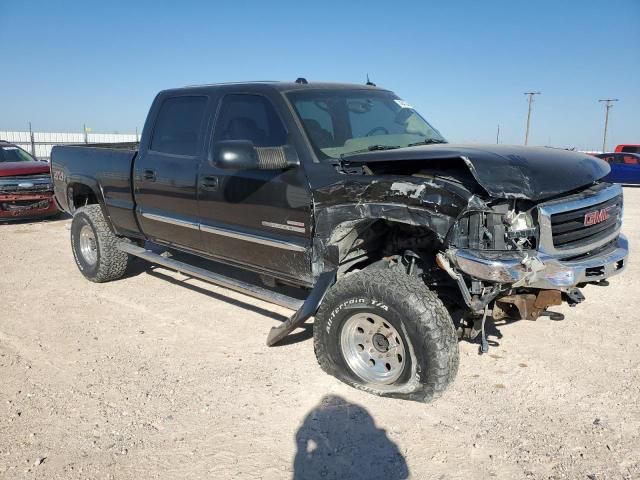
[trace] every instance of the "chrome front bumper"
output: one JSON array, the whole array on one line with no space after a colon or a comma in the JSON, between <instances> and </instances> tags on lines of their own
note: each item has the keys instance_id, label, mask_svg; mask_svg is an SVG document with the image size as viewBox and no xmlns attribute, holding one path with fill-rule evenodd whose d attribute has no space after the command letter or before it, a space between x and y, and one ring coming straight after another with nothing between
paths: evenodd
<instances>
[{"instance_id":1,"label":"chrome front bumper","mask_svg":"<svg viewBox=\"0 0 640 480\"><path fill-rule=\"evenodd\" d=\"M573 261L562 260L541 252L525 255L520 253L479 251L463 249L450 249L446 255L457 269L475 279L496 283L510 284L514 287L524 287L546 289L567 289L586 282L597 282L619 273L626 267L628 256L628 241L621 233L613 246L599 254Z\"/></svg>"}]
</instances>

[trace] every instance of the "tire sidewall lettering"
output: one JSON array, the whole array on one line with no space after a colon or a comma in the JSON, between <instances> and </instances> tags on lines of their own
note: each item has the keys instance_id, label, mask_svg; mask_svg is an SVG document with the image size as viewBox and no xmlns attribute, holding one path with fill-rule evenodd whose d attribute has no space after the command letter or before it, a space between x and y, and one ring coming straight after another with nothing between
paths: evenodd
<instances>
[{"instance_id":1,"label":"tire sidewall lettering","mask_svg":"<svg viewBox=\"0 0 640 480\"><path fill-rule=\"evenodd\" d=\"M388 311L389 307L383 302L373 299L359 297L346 300L331 311L325 329L327 333L330 333L332 327L337 316L346 309L367 307L378 308L384 311Z\"/></svg>"}]
</instances>

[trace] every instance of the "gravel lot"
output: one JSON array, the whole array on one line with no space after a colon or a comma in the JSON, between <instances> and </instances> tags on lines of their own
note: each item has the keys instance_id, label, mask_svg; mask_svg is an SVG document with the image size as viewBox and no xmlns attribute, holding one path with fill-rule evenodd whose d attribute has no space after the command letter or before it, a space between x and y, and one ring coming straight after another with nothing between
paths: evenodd
<instances>
[{"instance_id":1,"label":"gravel lot","mask_svg":"<svg viewBox=\"0 0 640 480\"><path fill-rule=\"evenodd\" d=\"M79 478L335 479L566 478L640 478L640 267L635 262L607 288L586 287L587 302L576 308L555 308L566 315L565 321L514 322L494 329L490 354L479 357L476 344L462 343L460 372L454 385L439 401L427 405L378 398L350 388L323 373L317 365L308 332L302 332L286 345L266 348L266 332L291 312L168 271L137 264L125 280L99 285L85 281L75 266L69 244L69 220L0 225L0 413L0 478ZM640 189L626 189L625 232L634 246L640 244Z\"/></svg>"}]
</instances>

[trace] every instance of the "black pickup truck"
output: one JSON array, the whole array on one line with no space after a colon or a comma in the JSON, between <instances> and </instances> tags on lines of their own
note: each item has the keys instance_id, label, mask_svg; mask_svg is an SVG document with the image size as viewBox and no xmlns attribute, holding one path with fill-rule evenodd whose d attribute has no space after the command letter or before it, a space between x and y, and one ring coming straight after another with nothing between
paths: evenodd
<instances>
[{"instance_id":1,"label":"black pickup truck","mask_svg":"<svg viewBox=\"0 0 640 480\"><path fill-rule=\"evenodd\" d=\"M588 284L607 285L607 278L624 270L629 248L621 230L623 200L621 187L600 181L610 171L607 164L593 156L556 149L496 145L476 146L450 144L409 104L389 91L370 85L312 83L299 79L291 83L261 82L196 86L162 91L152 104L139 146L133 144L54 147L52 154L52 171L56 198L63 209L73 214L71 241L77 265L87 279L99 283L120 278L134 256L295 310L290 319L270 331L267 343L272 345L314 316L314 347L321 368L352 386L380 395L427 402L440 395L455 377L458 367L458 339L478 339L481 351L486 351L485 321L537 318L563 302L575 305L584 299L580 289ZM183 260L184 252L256 272L269 281L248 283ZM307 300L299 300L268 287L270 282L297 286Z\"/></svg>"}]
</instances>

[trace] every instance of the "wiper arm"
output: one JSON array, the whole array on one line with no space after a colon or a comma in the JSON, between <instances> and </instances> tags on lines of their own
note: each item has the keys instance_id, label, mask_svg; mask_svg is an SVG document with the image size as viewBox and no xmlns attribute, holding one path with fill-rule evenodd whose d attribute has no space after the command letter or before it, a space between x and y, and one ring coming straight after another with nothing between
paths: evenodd
<instances>
[{"instance_id":1,"label":"wiper arm","mask_svg":"<svg viewBox=\"0 0 640 480\"><path fill-rule=\"evenodd\" d=\"M433 138L429 138L431 139L426 139L423 141L409 144L408 147L433 144L443 144L448 143L444 140Z\"/></svg>"},{"instance_id":2,"label":"wiper arm","mask_svg":"<svg viewBox=\"0 0 640 480\"><path fill-rule=\"evenodd\" d=\"M349 156L361 153L365 153L373 151L389 150L401 148L399 145L392 146L394 145L374 144L376 145L371 145L364 149L356 150L345 154L341 154L340 157L342 159Z\"/></svg>"}]
</instances>

